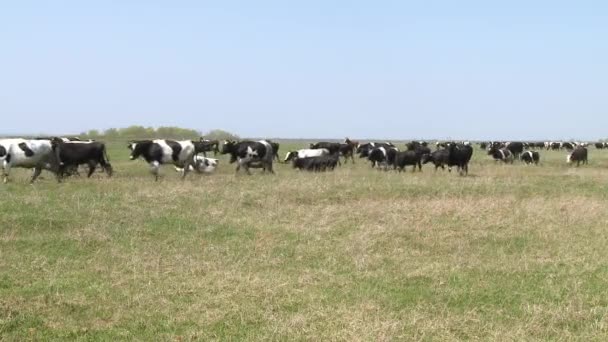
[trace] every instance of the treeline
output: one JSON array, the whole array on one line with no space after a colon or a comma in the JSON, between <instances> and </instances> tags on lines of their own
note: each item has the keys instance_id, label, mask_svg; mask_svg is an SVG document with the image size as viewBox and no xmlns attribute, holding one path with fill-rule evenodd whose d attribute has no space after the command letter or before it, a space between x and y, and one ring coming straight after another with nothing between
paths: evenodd
<instances>
[{"instance_id":1,"label":"treeline","mask_svg":"<svg viewBox=\"0 0 608 342\"><path fill-rule=\"evenodd\" d=\"M169 139L184 140L188 139L197 140L201 137L208 139L215 139L219 140L228 139L232 139L239 140L238 136L229 132L218 129L211 130L205 133L196 130L177 127L147 127L134 125L126 128L110 128L102 131L98 130L90 130L79 135L83 139L105 139L109 140L116 139L132 139L155 138L164 138Z\"/></svg>"}]
</instances>

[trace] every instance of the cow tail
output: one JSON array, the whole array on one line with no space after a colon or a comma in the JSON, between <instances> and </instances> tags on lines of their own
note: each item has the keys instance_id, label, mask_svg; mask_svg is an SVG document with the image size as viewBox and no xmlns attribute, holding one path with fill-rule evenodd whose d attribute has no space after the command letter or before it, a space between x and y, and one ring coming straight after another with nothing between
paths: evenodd
<instances>
[{"instance_id":1,"label":"cow tail","mask_svg":"<svg viewBox=\"0 0 608 342\"><path fill-rule=\"evenodd\" d=\"M105 144L104 143L103 150L103 154L106 161L108 164L110 161L110 160L107 153Z\"/></svg>"}]
</instances>

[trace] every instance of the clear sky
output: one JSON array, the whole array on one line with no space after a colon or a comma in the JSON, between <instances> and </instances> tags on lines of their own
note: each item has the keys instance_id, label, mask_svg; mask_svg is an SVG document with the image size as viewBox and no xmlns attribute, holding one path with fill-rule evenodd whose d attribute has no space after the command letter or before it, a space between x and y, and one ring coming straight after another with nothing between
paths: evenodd
<instances>
[{"instance_id":1,"label":"clear sky","mask_svg":"<svg viewBox=\"0 0 608 342\"><path fill-rule=\"evenodd\" d=\"M280 1L129 1L37 1L19 0L0 3L0 133L56 134L137 124L148 126L173 125L201 130L221 128L243 136L301 138L369 138L406 139L410 138L499 139L592 139L608 137L608 1L469 1L465 0L375 1L288 0Z\"/></svg>"}]
</instances>

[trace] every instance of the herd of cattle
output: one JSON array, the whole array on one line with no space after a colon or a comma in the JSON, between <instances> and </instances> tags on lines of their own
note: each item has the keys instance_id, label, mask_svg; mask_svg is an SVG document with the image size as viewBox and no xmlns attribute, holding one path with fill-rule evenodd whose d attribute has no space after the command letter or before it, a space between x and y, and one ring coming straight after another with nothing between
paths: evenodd
<instances>
[{"instance_id":1,"label":"herd of cattle","mask_svg":"<svg viewBox=\"0 0 608 342\"><path fill-rule=\"evenodd\" d=\"M373 169L404 171L407 165L421 170L423 164L432 163L435 167L450 170L455 166L461 175L468 174L468 166L473 154L473 146L468 142L437 142L433 152L426 141L413 141L405 144L403 150L389 142L373 142L361 143L346 138L343 143L331 142L319 142L310 144L309 148L287 152L282 163L290 162L295 169L310 171L331 171L343 163L355 163L355 157L368 159ZM218 159L207 157L207 152L229 155L231 163L236 163L236 173L242 168L249 175L251 168L261 168L266 172L273 173L273 161L279 162L279 143L268 140L252 141L225 141L201 139L197 141L188 140L180 141L165 139L131 141L128 145L131 160L142 158L148 164L153 175L157 181L161 164L172 164L184 177L190 172L213 173L218 165ZM17 167L33 169L32 183L44 169L54 172L59 182L66 176L79 174L80 165L88 166L87 177L91 176L99 166L109 177L113 173L104 142L74 138L53 137L32 139L0 139L0 159L4 182L8 182L10 169ZM567 163L586 164L588 143L568 142L502 142L492 141L478 143L479 147L495 160L510 163L519 160L527 164L538 164L540 160L540 150L568 150ZM598 149L608 148L608 143L598 142L593 145Z\"/></svg>"}]
</instances>

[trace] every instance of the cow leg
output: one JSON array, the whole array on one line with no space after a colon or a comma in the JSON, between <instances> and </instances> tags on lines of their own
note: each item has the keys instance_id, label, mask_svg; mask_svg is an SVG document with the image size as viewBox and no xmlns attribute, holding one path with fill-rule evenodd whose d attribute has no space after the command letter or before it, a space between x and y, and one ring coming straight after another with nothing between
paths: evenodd
<instances>
[{"instance_id":1,"label":"cow leg","mask_svg":"<svg viewBox=\"0 0 608 342\"><path fill-rule=\"evenodd\" d=\"M33 172L32 177L30 181L30 184L33 184L34 182L38 177L41 174L42 168L38 166L36 167L35 167Z\"/></svg>"},{"instance_id":2,"label":"cow leg","mask_svg":"<svg viewBox=\"0 0 608 342\"><path fill-rule=\"evenodd\" d=\"M91 176L95 171L97 164L95 161L90 161L88 162L89 170L87 176L87 178L90 178Z\"/></svg>"},{"instance_id":3,"label":"cow leg","mask_svg":"<svg viewBox=\"0 0 608 342\"><path fill-rule=\"evenodd\" d=\"M4 161L3 170L3 182L4 184L8 183L9 179L10 166L5 162Z\"/></svg>"},{"instance_id":4,"label":"cow leg","mask_svg":"<svg viewBox=\"0 0 608 342\"><path fill-rule=\"evenodd\" d=\"M155 176L155 181L158 181L159 177L159 175L160 163L157 161L155 161L150 164L152 174Z\"/></svg>"},{"instance_id":5,"label":"cow leg","mask_svg":"<svg viewBox=\"0 0 608 342\"><path fill-rule=\"evenodd\" d=\"M270 161L267 165L268 171L272 174L274 174L273 165L272 161Z\"/></svg>"}]
</instances>

